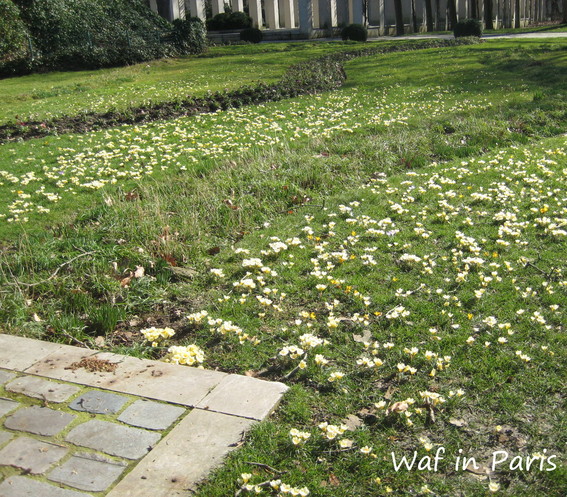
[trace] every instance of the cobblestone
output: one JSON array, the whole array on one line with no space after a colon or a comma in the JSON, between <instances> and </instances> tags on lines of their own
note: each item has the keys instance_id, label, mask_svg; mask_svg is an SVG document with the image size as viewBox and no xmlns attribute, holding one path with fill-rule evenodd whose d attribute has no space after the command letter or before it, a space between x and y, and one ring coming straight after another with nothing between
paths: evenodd
<instances>
[{"instance_id":1,"label":"cobblestone","mask_svg":"<svg viewBox=\"0 0 567 497\"><path fill-rule=\"evenodd\" d=\"M157 442L161 436L160 434L96 419L93 419L76 427L66 436L66 441L70 442L77 445L101 451L111 455L122 457L129 459L138 459L144 456Z\"/></svg>"},{"instance_id":2,"label":"cobblestone","mask_svg":"<svg viewBox=\"0 0 567 497\"><path fill-rule=\"evenodd\" d=\"M91 459L79 456L73 456L63 464L52 471L48 476L49 480L65 484L81 490L97 492L106 490L121 474L125 470L125 466Z\"/></svg>"},{"instance_id":3,"label":"cobblestone","mask_svg":"<svg viewBox=\"0 0 567 497\"><path fill-rule=\"evenodd\" d=\"M138 400L127 408L118 418L118 420L128 424L142 428L154 430L163 430L167 428L181 416L185 410L184 408L161 403L143 400Z\"/></svg>"},{"instance_id":4,"label":"cobblestone","mask_svg":"<svg viewBox=\"0 0 567 497\"><path fill-rule=\"evenodd\" d=\"M20 404L17 402L7 399L0 398L0 417L1 417L7 414L17 408Z\"/></svg>"},{"instance_id":5,"label":"cobblestone","mask_svg":"<svg viewBox=\"0 0 567 497\"><path fill-rule=\"evenodd\" d=\"M3 497L92 497L88 494L69 490L21 476L15 476L5 479L0 485L0 496Z\"/></svg>"},{"instance_id":6,"label":"cobblestone","mask_svg":"<svg viewBox=\"0 0 567 497\"><path fill-rule=\"evenodd\" d=\"M0 386L10 380L16 376L14 373L8 371L2 370L0 370Z\"/></svg>"},{"instance_id":7,"label":"cobblestone","mask_svg":"<svg viewBox=\"0 0 567 497\"><path fill-rule=\"evenodd\" d=\"M49 402L60 403L65 401L80 390L78 387L68 384L62 384L32 376L25 376L16 379L7 384L5 387L7 391L23 394L32 397L42 399Z\"/></svg>"},{"instance_id":8,"label":"cobblestone","mask_svg":"<svg viewBox=\"0 0 567 497\"><path fill-rule=\"evenodd\" d=\"M283 385L211 371L118 355L0 334L0 383L4 389L0 404L0 497L93 497L93 492L98 497L184 497L213 469L221 464L225 455L240 443L242 434L271 411L287 387ZM84 357L93 357L116 364L114 371L102 372L70 366ZM170 432L161 439L165 430Z\"/></svg>"},{"instance_id":9,"label":"cobblestone","mask_svg":"<svg viewBox=\"0 0 567 497\"><path fill-rule=\"evenodd\" d=\"M32 406L32 407L20 409L6 419L5 424L6 427L13 430L24 431L38 435L49 436L53 436L59 433L73 421L77 417L68 413L54 410L44 407Z\"/></svg>"},{"instance_id":10,"label":"cobblestone","mask_svg":"<svg viewBox=\"0 0 567 497\"><path fill-rule=\"evenodd\" d=\"M71 403L69 407L74 410L87 412L95 414L113 414L118 412L129 399L123 396L101 391L92 390L80 396Z\"/></svg>"},{"instance_id":11,"label":"cobblestone","mask_svg":"<svg viewBox=\"0 0 567 497\"><path fill-rule=\"evenodd\" d=\"M0 451L0 465L16 467L32 474L41 474L67 454L68 449L59 445L47 443L24 436L20 436L11 442Z\"/></svg>"}]
</instances>

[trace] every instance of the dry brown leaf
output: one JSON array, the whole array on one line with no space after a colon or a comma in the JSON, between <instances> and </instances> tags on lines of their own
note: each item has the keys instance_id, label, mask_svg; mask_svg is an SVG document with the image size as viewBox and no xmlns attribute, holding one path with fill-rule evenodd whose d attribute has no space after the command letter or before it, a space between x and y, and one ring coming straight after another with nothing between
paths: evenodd
<instances>
[{"instance_id":1,"label":"dry brown leaf","mask_svg":"<svg viewBox=\"0 0 567 497\"><path fill-rule=\"evenodd\" d=\"M342 423L348 427L346 428L350 431L354 431L359 427L363 425L363 422L358 416L351 414L346 417L346 418L342 420Z\"/></svg>"},{"instance_id":2,"label":"dry brown leaf","mask_svg":"<svg viewBox=\"0 0 567 497\"><path fill-rule=\"evenodd\" d=\"M329 476L329 483L333 486L340 486L340 481L332 472Z\"/></svg>"},{"instance_id":3,"label":"dry brown leaf","mask_svg":"<svg viewBox=\"0 0 567 497\"><path fill-rule=\"evenodd\" d=\"M385 394L384 393L384 398L387 400L391 400L393 396L393 394L399 389L393 386L389 386Z\"/></svg>"},{"instance_id":4,"label":"dry brown leaf","mask_svg":"<svg viewBox=\"0 0 567 497\"><path fill-rule=\"evenodd\" d=\"M131 283L132 277L130 276L127 277L122 279L120 283L120 286L123 287L127 287Z\"/></svg>"},{"instance_id":5,"label":"dry brown leaf","mask_svg":"<svg viewBox=\"0 0 567 497\"><path fill-rule=\"evenodd\" d=\"M452 418L450 419L449 419L448 423L454 426L460 427L467 426L467 422L463 419L460 419Z\"/></svg>"},{"instance_id":6,"label":"dry brown leaf","mask_svg":"<svg viewBox=\"0 0 567 497\"><path fill-rule=\"evenodd\" d=\"M367 330L364 330L362 335L358 335L354 334L352 336L354 341L358 343L369 343L371 339L372 335L370 331L371 330L365 329Z\"/></svg>"},{"instance_id":7,"label":"dry brown leaf","mask_svg":"<svg viewBox=\"0 0 567 497\"><path fill-rule=\"evenodd\" d=\"M409 408L409 404L408 403L404 401L399 401L401 402L396 402L391 405L387 410L387 414L389 414L395 412L405 412Z\"/></svg>"}]
</instances>

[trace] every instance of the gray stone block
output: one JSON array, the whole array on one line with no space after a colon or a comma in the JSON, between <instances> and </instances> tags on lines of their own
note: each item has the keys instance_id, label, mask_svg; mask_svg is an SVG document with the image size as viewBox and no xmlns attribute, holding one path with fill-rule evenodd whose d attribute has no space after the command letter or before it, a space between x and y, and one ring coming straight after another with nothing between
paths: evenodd
<instances>
[{"instance_id":1,"label":"gray stone block","mask_svg":"<svg viewBox=\"0 0 567 497\"><path fill-rule=\"evenodd\" d=\"M65 401L80 390L78 387L68 384L59 383L32 376L23 376L12 381L5 386L6 390L11 392L23 394L28 396L45 400L49 402L60 403Z\"/></svg>"},{"instance_id":2,"label":"gray stone block","mask_svg":"<svg viewBox=\"0 0 567 497\"><path fill-rule=\"evenodd\" d=\"M13 437L12 433L4 431L0 431L0 446L4 445L7 442Z\"/></svg>"},{"instance_id":3,"label":"gray stone block","mask_svg":"<svg viewBox=\"0 0 567 497\"><path fill-rule=\"evenodd\" d=\"M145 400L138 400L127 408L118 418L118 420L131 425L152 430L163 430L167 428L181 416L186 411L183 408L171 405Z\"/></svg>"},{"instance_id":4,"label":"gray stone block","mask_svg":"<svg viewBox=\"0 0 567 497\"><path fill-rule=\"evenodd\" d=\"M44 358L51 353L58 351L63 345L10 335L0 334L0 363L3 368L19 371L24 371L38 361Z\"/></svg>"},{"instance_id":5,"label":"gray stone block","mask_svg":"<svg viewBox=\"0 0 567 497\"><path fill-rule=\"evenodd\" d=\"M244 433L257 423L253 420L195 409L182 419L152 452L143 458L105 497L185 497L192 494L191 490L195 490L199 481L207 477L211 470L219 466L227 454L237 446Z\"/></svg>"},{"instance_id":6,"label":"gray stone block","mask_svg":"<svg viewBox=\"0 0 567 497\"><path fill-rule=\"evenodd\" d=\"M197 405L197 407L212 411L259 420L266 418L277 406L283 394L287 391L288 387L282 383L265 381L254 378L238 375L230 375L222 380L218 386Z\"/></svg>"},{"instance_id":7,"label":"gray stone block","mask_svg":"<svg viewBox=\"0 0 567 497\"><path fill-rule=\"evenodd\" d=\"M73 444L98 450L112 455L129 459L138 459L147 454L160 438L161 434L95 419L82 424L70 431L65 440Z\"/></svg>"},{"instance_id":8,"label":"gray stone block","mask_svg":"<svg viewBox=\"0 0 567 497\"><path fill-rule=\"evenodd\" d=\"M62 458L68 452L67 448L58 445L47 443L24 436L20 436L11 442L0 451L0 465L11 466L30 472L32 474L40 474L44 472L51 466ZM0 496L5 496L0 491Z\"/></svg>"},{"instance_id":9,"label":"gray stone block","mask_svg":"<svg viewBox=\"0 0 567 497\"><path fill-rule=\"evenodd\" d=\"M0 386L16 376L15 374L9 371L3 370L0 369Z\"/></svg>"},{"instance_id":10,"label":"gray stone block","mask_svg":"<svg viewBox=\"0 0 567 497\"><path fill-rule=\"evenodd\" d=\"M106 490L121 474L125 470L125 466L78 456L75 455L60 466L56 467L48 476L49 480L64 484L78 489L87 491L98 492Z\"/></svg>"},{"instance_id":11,"label":"gray stone block","mask_svg":"<svg viewBox=\"0 0 567 497\"><path fill-rule=\"evenodd\" d=\"M126 397L119 395L96 390L90 390L73 401L69 406L71 409L97 414L113 414L119 411L128 400Z\"/></svg>"},{"instance_id":12,"label":"gray stone block","mask_svg":"<svg viewBox=\"0 0 567 497\"><path fill-rule=\"evenodd\" d=\"M0 496L3 497L91 497L90 494L69 490L21 476L12 476L3 481L0 485Z\"/></svg>"},{"instance_id":13,"label":"gray stone block","mask_svg":"<svg viewBox=\"0 0 567 497\"><path fill-rule=\"evenodd\" d=\"M20 405L18 402L8 399L0 398L0 417L1 417L7 414L15 409Z\"/></svg>"},{"instance_id":14,"label":"gray stone block","mask_svg":"<svg viewBox=\"0 0 567 497\"><path fill-rule=\"evenodd\" d=\"M13 430L24 431L39 435L50 436L56 435L72 422L77 417L68 413L54 410L44 407L32 406L32 407L20 409L6 419L5 424L6 427Z\"/></svg>"}]
</instances>

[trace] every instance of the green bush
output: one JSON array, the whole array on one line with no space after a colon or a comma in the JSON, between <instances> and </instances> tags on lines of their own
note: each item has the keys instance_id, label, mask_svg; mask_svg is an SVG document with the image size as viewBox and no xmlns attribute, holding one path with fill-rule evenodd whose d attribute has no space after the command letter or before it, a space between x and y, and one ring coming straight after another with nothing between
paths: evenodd
<instances>
[{"instance_id":1,"label":"green bush","mask_svg":"<svg viewBox=\"0 0 567 497\"><path fill-rule=\"evenodd\" d=\"M33 42L34 59L30 60L29 55L23 58L26 64L6 63L0 59L0 75L28 72L37 69L74 69L108 67L135 63L171 55L202 52L205 48L205 30L201 21L191 20L177 22L174 26L150 10L145 0L12 0L19 8L22 20L26 25ZM13 3L7 0L0 0L0 5Z\"/></svg>"},{"instance_id":2,"label":"green bush","mask_svg":"<svg viewBox=\"0 0 567 497\"><path fill-rule=\"evenodd\" d=\"M457 22L454 29L454 34L455 38L462 37L467 37L471 36L480 37L482 36L482 25L480 21L476 19L466 19Z\"/></svg>"},{"instance_id":3,"label":"green bush","mask_svg":"<svg viewBox=\"0 0 567 497\"><path fill-rule=\"evenodd\" d=\"M19 9L15 6L11 0L0 0L0 62L10 62L15 61L27 55L27 30L24 23L21 19Z\"/></svg>"},{"instance_id":4,"label":"green bush","mask_svg":"<svg viewBox=\"0 0 567 497\"><path fill-rule=\"evenodd\" d=\"M253 43L257 43L261 42L263 38L263 34L261 30L257 28L247 28L240 32L240 40Z\"/></svg>"},{"instance_id":5,"label":"green bush","mask_svg":"<svg viewBox=\"0 0 567 497\"><path fill-rule=\"evenodd\" d=\"M180 51L184 53L197 54L204 52L207 45L207 39L205 26L202 20L196 17L194 17L187 20L177 19L173 21L173 30L176 43Z\"/></svg>"},{"instance_id":6,"label":"green bush","mask_svg":"<svg viewBox=\"0 0 567 497\"><path fill-rule=\"evenodd\" d=\"M363 42L367 41L368 35L367 28L359 24L351 24L342 29L341 36L343 40L363 41Z\"/></svg>"},{"instance_id":7,"label":"green bush","mask_svg":"<svg viewBox=\"0 0 567 497\"><path fill-rule=\"evenodd\" d=\"M216 15L211 19L207 20L207 30L237 30L252 27L252 18L243 12L233 12L231 13L220 13Z\"/></svg>"}]
</instances>

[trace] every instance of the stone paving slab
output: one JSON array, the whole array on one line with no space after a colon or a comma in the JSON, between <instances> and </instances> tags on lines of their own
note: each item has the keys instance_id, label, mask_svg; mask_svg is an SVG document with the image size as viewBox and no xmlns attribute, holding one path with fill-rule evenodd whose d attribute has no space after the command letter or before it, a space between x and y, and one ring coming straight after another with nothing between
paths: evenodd
<instances>
[{"instance_id":1,"label":"stone paving slab","mask_svg":"<svg viewBox=\"0 0 567 497\"><path fill-rule=\"evenodd\" d=\"M51 444L24 436L20 436L11 442L0 451L0 465L16 467L32 474L41 474L67 454L68 449L59 445Z\"/></svg>"},{"instance_id":2,"label":"stone paving slab","mask_svg":"<svg viewBox=\"0 0 567 497\"><path fill-rule=\"evenodd\" d=\"M0 385L2 385L15 377L15 374L9 371L4 370L0 369Z\"/></svg>"},{"instance_id":3,"label":"stone paving slab","mask_svg":"<svg viewBox=\"0 0 567 497\"><path fill-rule=\"evenodd\" d=\"M47 356L25 371L37 375L106 389L189 406L194 406L202 399L228 375L220 372L179 366L162 362L147 360L108 353L99 353L75 347L64 346L64 348ZM95 357L116 364L115 372L91 372L82 368L70 369L71 364L81 361L85 357ZM176 388L171 387L176 384Z\"/></svg>"},{"instance_id":4,"label":"stone paving slab","mask_svg":"<svg viewBox=\"0 0 567 497\"><path fill-rule=\"evenodd\" d=\"M69 490L21 476L14 476L6 479L0 485L0 497L93 497L89 494Z\"/></svg>"},{"instance_id":5,"label":"stone paving slab","mask_svg":"<svg viewBox=\"0 0 567 497\"><path fill-rule=\"evenodd\" d=\"M36 377L28 376L18 378L5 385L6 390L11 392L23 394L32 397L41 399L49 402L60 403L65 401L70 397L79 391L78 387L67 384L62 384Z\"/></svg>"},{"instance_id":6,"label":"stone paving slab","mask_svg":"<svg viewBox=\"0 0 567 497\"><path fill-rule=\"evenodd\" d=\"M249 377L238 375L229 375L214 390L197 405L198 408L259 420L266 418L275 408L281 397L287 388L284 384L276 382L269 382Z\"/></svg>"},{"instance_id":7,"label":"stone paving slab","mask_svg":"<svg viewBox=\"0 0 567 497\"><path fill-rule=\"evenodd\" d=\"M19 371L23 371L44 357L60 349L62 345L58 344L9 335L0 334L0 365L5 369Z\"/></svg>"},{"instance_id":8,"label":"stone paving slab","mask_svg":"<svg viewBox=\"0 0 567 497\"><path fill-rule=\"evenodd\" d=\"M162 430L166 429L178 419L185 411L183 408L161 403L143 400L138 400L127 408L118 418L118 420L131 425L147 429L156 430Z\"/></svg>"},{"instance_id":9,"label":"stone paving slab","mask_svg":"<svg viewBox=\"0 0 567 497\"><path fill-rule=\"evenodd\" d=\"M4 424L8 429L23 431L38 435L49 436L53 436L58 434L70 424L76 417L68 413L55 410L45 407L33 406L26 408L20 409L6 419Z\"/></svg>"},{"instance_id":10,"label":"stone paving slab","mask_svg":"<svg viewBox=\"0 0 567 497\"><path fill-rule=\"evenodd\" d=\"M69 406L70 408L77 411L88 412L94 414L113 414L118 412L125 404L128 400L128 398L121 395L95 390L91 390L76 398Z\"/></svg>"},{"instance_id":11,"label":"stone paving slab","mask_svg":"<svg viewBox=\"0 0 567 497\"><path fill-rule=\"evenodd\" d=\"M55 469L48 475L48 479L52 481L62 483L81 490L97 492L106 490L122 473L126 467L115 463L99 461L88 458L77 456L73 456L63 464Z\"/></svg>"},{"instance_id":12,"label":"stone paving slab","mask_svg":"<svg viewBox=\"0 0 567 497\"><path fill-rule=\"evenodd\" d=\"M195 409L179 423L149 455L145 458L122 480L114 488L106 497L159 497L188 496L190 490L196 488L197 483L207 476L237 444L242 438L244 433L257 422L250 419Z\"/></svg>"},{"instance_id":13,"label":"stone paving slab","mask_svg":"<svg viewBox=\"0 0 567 497\"><path fill-rule=\"evenodd\" d=\"M96 419L93 419L76 427L70 431L65 440L79 446L86 447L104 452L111 455L122 457L129 459L139 459L145 455L150 451L160 438L160 434Z\"/></svg>"},{"instance_id":14,"label":"stone paving slab","mask_svg":"<svg viewBox=\"0 0 567 497\"><path fill-rule=\"evenodd\" d=\"M20 405L18 402L8 399L0 398L0 417L1 417L9 413L14 410Z\"/></svg>"},{"instance_id":15,"label":"stone paving slab","mask_svg":"<svg viewBox=\"0 0 567 497\"><path fill-rule=\"evenodd\" d=\"M147 360L0 334L0 384L4 384L5 392L0 402L0 497L91 497L94 491L98 497L156 497L187 496L211 470L221 464L226 454L237 446L248 429L272 411L287 388L283 385L246 377ZM84 366L102 364L114 366L107 371L87 371ZM1 466L12 466L12 473L2 472ZM27 436L26 432L33 433L38 439ZM21 471L20 475L8 476L15 471Z\"/></svg>"},{"instance_id":16,"label":"stone paving slab","mask_svg":"<svg viewBox=\"0 0 567 497\"><path fill-rule=\"evenodd\" d=\"M0 446L1 446L7 442L13 437L12 433L8 432L0 431Z\"/></svg>"}]
</instances>

